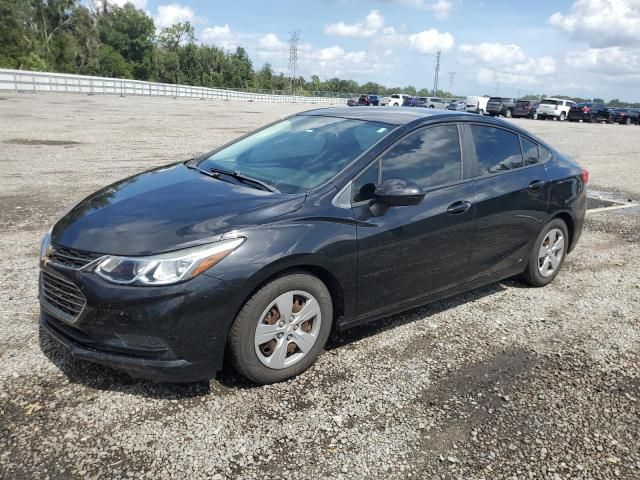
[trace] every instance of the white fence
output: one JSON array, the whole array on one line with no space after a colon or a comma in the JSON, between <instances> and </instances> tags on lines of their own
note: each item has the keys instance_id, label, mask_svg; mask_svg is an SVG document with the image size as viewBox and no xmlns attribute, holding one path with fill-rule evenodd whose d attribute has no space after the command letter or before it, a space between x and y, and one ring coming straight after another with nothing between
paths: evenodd
<instances>
[{"instance_id":1,"label":"white fence","mask_svg":"<svg viewBox=\"0 0 640 480\"><path fill-rule=\"evenodd\" d=\"M92 95L147 96L185 97L190 98L246 101L280 103L304 103L345 104L347 99L334 96L323 96L328 92L311 92L309 97L289 94L247 92L232 90L131 80L101 77L5 69L0 69L0 91L31 92L51 92L76 93Z\"/></svg>"}]
</instances>

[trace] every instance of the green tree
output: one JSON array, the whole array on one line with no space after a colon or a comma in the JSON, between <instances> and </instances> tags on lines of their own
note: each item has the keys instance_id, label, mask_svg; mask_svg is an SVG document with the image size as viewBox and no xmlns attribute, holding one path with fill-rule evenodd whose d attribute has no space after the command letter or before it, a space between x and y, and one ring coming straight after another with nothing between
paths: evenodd
<instances>
[{"instance_id":1,"label":"green tree","mask_svg":"<svg viewBox=\"0 0 640 480\"><path fill-rule=\"evenodd\" d=\"M99 41L109 46L116 52L130 65L130 69L136 79L147 80L153 76L154 62L154 38L155 28L153 20L144 12L135 8L131 3L127 3L121 8L106 4L102 14L98 19Z\"/></svg>"}]
</instances>

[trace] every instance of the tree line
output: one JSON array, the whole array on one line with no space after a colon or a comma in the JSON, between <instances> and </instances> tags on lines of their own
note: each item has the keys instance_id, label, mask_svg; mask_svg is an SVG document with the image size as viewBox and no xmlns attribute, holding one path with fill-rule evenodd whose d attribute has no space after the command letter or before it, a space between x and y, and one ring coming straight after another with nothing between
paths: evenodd
<instances>
[{"instance_id":1,"label":"tree line","mask_svg":"<svg viewBox=\"0 0 640 480\"><path fill-rule=\"evenodd\" d=\"M294 90L302 94L321 91L383 94L400 92L427 97L431 92L411 86L389 88L373 82L361 84L355 81L336 78L322 80L314 74L307 80L302 76L292 81L282 73L276 73L268 62L256 70L244 47L239 47L232 51L197 43L193 26L189 22L176 24L157 31L153 19L129 2L121 8L105 0L86 2L79 0L0 0L0 67L18 69L70 73L220 88L267 90ZM438 91L437 96L452 96L449 92Z\"/></svg>"}]
</instances>

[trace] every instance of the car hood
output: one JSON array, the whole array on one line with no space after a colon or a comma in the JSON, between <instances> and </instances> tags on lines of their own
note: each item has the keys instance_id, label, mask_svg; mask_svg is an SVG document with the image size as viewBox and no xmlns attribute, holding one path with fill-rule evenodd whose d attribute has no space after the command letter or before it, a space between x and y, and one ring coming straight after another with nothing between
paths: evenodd
<instances>
[{"instance_id":1,"label":"car hood","mask_svg":"<svg viewBox=\"0 0 640 480\"><path fill-rule=\"evenodd\" d=\"M141 173L109 186L88 197L72 209L57 222L52 231L52 242L57 245L93 252L123 255L144 255L162 252L218 240L223 234L239 228L259 224L273 218L297 210L304 202L305 194L285 194L268 192L219 180L203 174L182 164L177 164Z\"/></svg>"}]
</instances>

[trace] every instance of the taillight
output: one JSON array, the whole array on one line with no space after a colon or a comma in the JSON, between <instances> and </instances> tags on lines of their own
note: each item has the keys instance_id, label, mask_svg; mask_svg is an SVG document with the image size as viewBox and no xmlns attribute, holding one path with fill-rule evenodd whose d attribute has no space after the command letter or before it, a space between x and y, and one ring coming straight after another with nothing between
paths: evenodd
<instances>
[{"instance_id":1,"label":"taillight","mask_svg":"<svg viewBox=\"0 0 640 480\"><path fill-rule=\"evenodd\" d=\"M581 174L581 178L583 182L583 184L587 184L589 180L589 172L586 168L582 168Z\"/></svg>"}]
</instances>

